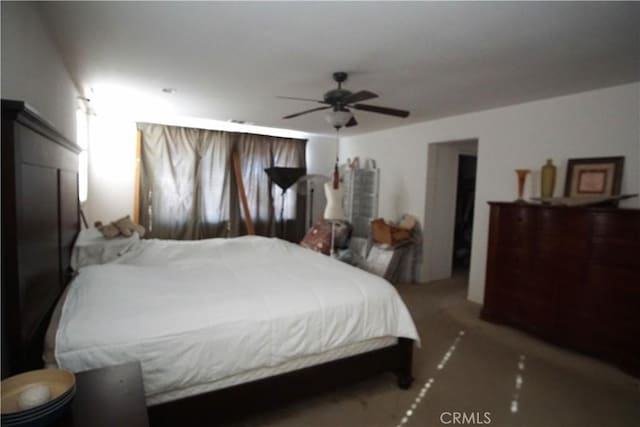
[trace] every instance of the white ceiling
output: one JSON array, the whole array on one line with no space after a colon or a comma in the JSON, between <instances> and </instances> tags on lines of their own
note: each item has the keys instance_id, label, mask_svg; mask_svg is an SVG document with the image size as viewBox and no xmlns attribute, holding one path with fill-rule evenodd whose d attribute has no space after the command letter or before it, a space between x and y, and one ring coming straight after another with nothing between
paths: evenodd
<instances>
[{"instance_id":1,"label":"white ceiling","mask_svg":"<svg viewBox=\"0 0 640 427\"><path fill-rule=\"evenodd\" d=\"M311 133L331 134L322 112L283 121L281 116L318 106L312 103L277 99L276 95L316 98L335 86L330 75L337 70L351 73L345 88L355 91L366 89L381 95L369 103L408 110L412 113L408 120L364 112L355 112L360 125L344 133L353 134L640 80L640 3L488 3L361 2L157 3L153 2L129 3L73 2L41 4L44 19L60 48L71 74L82 89L94 88L93 101L114 102L121 111L223 120L238 119L264 126L293 129ZM178 89L172 96L160 92L164 86Z\"/></svg>"}]
</instances>

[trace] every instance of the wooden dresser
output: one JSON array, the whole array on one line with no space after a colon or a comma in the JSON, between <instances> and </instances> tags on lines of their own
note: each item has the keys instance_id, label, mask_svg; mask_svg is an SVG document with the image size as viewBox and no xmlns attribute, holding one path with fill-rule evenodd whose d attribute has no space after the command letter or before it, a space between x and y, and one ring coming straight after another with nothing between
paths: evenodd
<instances>
[{"instance_id":1,"label":"wooden dresser","mask_svg":"<svg viewBox=\"0 0 640 427\"><path fill-rule=\"evenodd\" d=\"M481 318L491 321L516 326L558 344L576 349L616 363L633 375L640 376L640 209L557 207L510 203L490 202L491 213L485 296Z\"/></svg>"}]
</instances>

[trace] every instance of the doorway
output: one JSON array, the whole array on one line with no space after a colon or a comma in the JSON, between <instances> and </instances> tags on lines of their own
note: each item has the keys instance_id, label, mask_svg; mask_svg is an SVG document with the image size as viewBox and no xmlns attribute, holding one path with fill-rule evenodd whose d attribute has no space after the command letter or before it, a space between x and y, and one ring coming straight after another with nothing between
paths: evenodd
<instances>
[{"instance_id":1,"label":"doorway","mask_svg":"<svg viewBox=\"0 0 640 427\"><path fill-rule=\"evenodd\" d=\"M455 268L457 274L459 268L468 271L471 264L473 221L473 206L475 198L478 140L472 139L428 144L427 175L423 240L423 280L427 282L451 278Z\"/></svg>"},{"instance_id":2,"label":"doorway","mask_svg":"<svg viewBox=\"0 0 640 427\"><path fill-rule=\"evenodd\" d=\"M470 267L475 195L476 175L477 157L469 154L460 154L458 157L458 175L457 180L456 203L454 237L454 245L452 257L452 267L454 274L458 272L468 272Z\"/></svg>"}]
</instances>

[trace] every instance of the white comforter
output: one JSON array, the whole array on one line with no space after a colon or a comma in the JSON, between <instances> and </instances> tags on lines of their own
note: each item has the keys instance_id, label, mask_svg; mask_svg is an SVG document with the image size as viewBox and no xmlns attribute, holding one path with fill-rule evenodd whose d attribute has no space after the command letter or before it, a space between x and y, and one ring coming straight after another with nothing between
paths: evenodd
<instances>
[{"instance_id":1,"label":"white comforter","mask_svg":"<svg viewBox=\"0 0 640 427\"><path fill-rule=\"evenodd\" d=\"M82 268L70 286L56 335L55 356L59 366L74 372L138 360L142 363L146 397L210 382L251 369L281 364L291 358L323 352L336 347L376 337L394 336L418 339L414 324L405 306L392 286L380 278L304 248L280 240L257 237L244 237L235 239L214 239L191 242L152 240L142 241L116 263Z\"/></svg>"}]
</instances>

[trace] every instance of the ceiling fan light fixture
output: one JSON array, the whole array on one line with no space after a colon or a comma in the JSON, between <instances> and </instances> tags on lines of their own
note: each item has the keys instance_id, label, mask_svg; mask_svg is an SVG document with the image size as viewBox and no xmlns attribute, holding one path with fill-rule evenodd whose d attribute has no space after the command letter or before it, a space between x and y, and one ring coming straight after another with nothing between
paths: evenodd
<instances>
[{"instance_id":1,"label":"ceiling fan light fixture","mask_svg":"<svg viewBox=\"0 0 640 427\"><path fill-rule=\"evenodd\" d=\"M353 116L352 112L347 110L333 110L326 113L325 117L328 123L332 125L334 128L338 129L346 125L350 121Z\"/></svg>"},{"instance_id":2,"label":"ceiling fan light fixture","mask_svg":"<svg viewBox=\"0 0 640 427\"><path fill-rule=\"evenodd\" d=\"M352 92L342 88L341 84L347 79L347 73L339 72L333 75L334 79L338 84L338 88L330 90L324 94L322 100L305 98L281 97L278 98L306 101L322 104L323 106L310 109L284 116L283 119L290 119L318 111L325 110L330 110L325 115L326 121L338 130L343 127L351 127L359 125L357 121L349 109L361 110L379 114L405 118L410 114L408 111L385 107L366 104L361 103L378 97L378 95L368 90L361 90L356 92Z\"/></svg>"}]
</instances>

